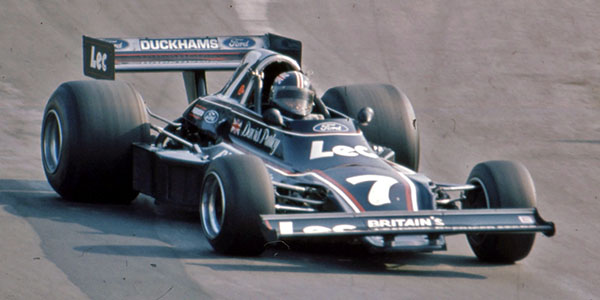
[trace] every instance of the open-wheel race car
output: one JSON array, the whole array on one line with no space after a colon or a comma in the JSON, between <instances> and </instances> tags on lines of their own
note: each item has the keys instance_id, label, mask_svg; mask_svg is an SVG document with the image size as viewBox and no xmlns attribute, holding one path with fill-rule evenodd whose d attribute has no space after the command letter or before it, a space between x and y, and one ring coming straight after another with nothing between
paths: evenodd
<instances>
[{"instance_id":1,"label":"open-wheel race car","mask_svg":"<svg viewBox=\"0 0 600 300\"><path fill-rule=\"evenodd\" d=\"M301 239L341 239L364 244L375 250L433 251L446 249L445 235L466 234L470 245L478 258L485 261L513 262L529 255L537 231L551 237L555 231L554 223L542 220L535 207L536 196L531 176L522 164L509 161L489 161L475 165L465 184L439 184L417 172L419 163L419 135L415 114L407 97L393 86L385 84L353 85L330 88L319 98L300 66L301 45L299 41L271 34L260 36L244 36L177 38L83 38L84 73L99 80L64 82L50 97L44 112L41 140L43 166L49 183L65 200L128 203L140 193L153 197L157 202L199 210L203 232L215 251L226 254L259 255L270 241ZM141 72L146 71L182 71L189 105L178 119L170 120L156 115L147 108L139 93L129 84L113 80L116 72ZM219 92L207 94L206 71L235 70L230 79ZM149 117L164 123L163 127L150 123Z\"/></svg>"}]
</instances>

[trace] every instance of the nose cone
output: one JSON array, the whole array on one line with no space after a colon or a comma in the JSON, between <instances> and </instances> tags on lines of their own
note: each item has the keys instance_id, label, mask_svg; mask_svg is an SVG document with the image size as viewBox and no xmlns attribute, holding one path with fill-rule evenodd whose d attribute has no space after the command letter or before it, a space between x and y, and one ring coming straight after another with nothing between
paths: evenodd
<instances>
[{"instance_id":1,"label":"nose cone","mask_svg":"<svg viewBox=\"0 0 600 300\"><path fill-rule=\"evenodd\" d=\"M350 166L341 168L334 168L323 171L324 175L338 186L341 191L350 199L359 211L396 210L404 210L413 211L418 210L417 193L417 189L413 181L405 175L387 168L386 169L366 166Z\"/></svg>"}]
</instances>

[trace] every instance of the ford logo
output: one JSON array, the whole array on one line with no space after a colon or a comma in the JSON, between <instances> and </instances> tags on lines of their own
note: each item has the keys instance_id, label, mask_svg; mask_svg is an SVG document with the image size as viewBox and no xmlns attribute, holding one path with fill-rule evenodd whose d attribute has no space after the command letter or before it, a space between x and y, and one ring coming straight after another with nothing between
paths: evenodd
<instances>
[{"instance_id":1,"label":"ford logo","mask_svg":"<svg viewBox=\"0 0 600 300\"><path fill-rule=\"evenodd\" d=\"M234 48L249 48L255 45L255 41L249 38L239 37L234 37L236 38L231 38L227 39L223 42L225 47Z\"/></svg>"},{"instance_id":2,"label":"ford logo","mask_svg":"<svg viewBox=\"0 0 600 300\"><path fill-rule=\"evenodd\" d=\"M334 122L324 122L318 124L313 127L313 131L318 132L348 132L349 128L346 126L342 124Z\"/></svg>"},{"instance_id":3,"label":"ford logo","mask_svg":"<svg viewBox=\"0 0 600 300\"><path fill-rule=\"evenodd\" d=\"M116 50L117 49L123 49L128 47L129 45L130 44L126 41L121 39L117 39L107 38L105 40L113 44Z\"/></svg>"}]
</instances>

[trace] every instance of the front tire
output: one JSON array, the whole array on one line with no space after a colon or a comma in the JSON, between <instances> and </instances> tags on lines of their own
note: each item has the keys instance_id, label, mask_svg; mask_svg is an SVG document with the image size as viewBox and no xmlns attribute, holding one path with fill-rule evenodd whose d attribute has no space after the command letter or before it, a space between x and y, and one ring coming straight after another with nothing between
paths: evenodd
<instances>
[{"instance_id":1,"label":"front tire","mask_svg":"<svg viewBox=\"0 0 600 300\"><path fill-rule=\"evenodd\" d=\"M207 169L203 180L200 204L200 214L203 231L207 239L215 251L222 254L245 255L257 255L263 252L267 242L262 233L262 226L261 214L275 214L274 190L268 173L262 161L256 157L244 155L233 155L219 158L210 163Z\"/></svg>"},{"instance_id":2,"label":"front tire","mask_svg":"<svg viewBox=\"0 0 600 300\"><path fill-rule=\"evenodd\" d=\"M407 96L392 85L382 84L366 84L362 85L339 86L327 90L321 98L327 106L354 118L363 107L368 106L374 110L373 121L366 126L360 126L367 140L373 143L391 148L395 153L395 161L413 170L418 171L420 150L419 134L414 110Z\"/></svg>"},{"instance_id":3,"label":"front tire","mask_svg":"<svg viewBox=\"0 0 600 300\"><path fill-rule=\"evenodd\" d=\"M73 81L61 84L49 99L44 112L41 134L41 143L42 161L47 179L56 192L65 199L73 201L124 203L130 203L139 193L132 189L132 143L147 141L149 137L148 122L142 97L129 84L112 81Z\"/></svg>"},{"instance_id":4,"label":"front tire","mask_svg":"<svg viewBox=\"0 0 600 300\"><path fill-rule=\"evenodd\" d=\"M535 207L536 199L534 184L529 172L522 164L510 161L491 161L478 164L472 170L468 178L467 183L478 186L478 189L469 191L466 195L467 199L463 204L463 208L530 208ZM468 234L467 239L473 251L481 261L499 263L512 263L526 257L532 249L535 237L534 233L528 234Z\"/></svg>"}]
</instances>

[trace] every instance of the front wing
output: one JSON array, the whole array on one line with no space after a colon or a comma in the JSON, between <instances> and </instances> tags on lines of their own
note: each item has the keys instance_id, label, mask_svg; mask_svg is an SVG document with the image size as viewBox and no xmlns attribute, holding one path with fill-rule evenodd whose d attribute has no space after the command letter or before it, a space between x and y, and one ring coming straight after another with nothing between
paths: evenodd
<instances>
[{"instance_id":1,"label":"front wing","mask_svg":"<svg viewBox=\"0 0 600 300\"><path fill-rule=\"evenodd\" d=\"M476 233L527 233L540 232L547 236L552 236L555 232L554 223L543 220L535 208L526 208L524 209L476 209L454 210L394 211L379 211L356 213L320 213L261 215L264 224L267 230L266 235L271 240L300 237L337 236L367 236L374 235L387 236L424 234L428 235Z\"/></svg>"}]
</instances>

